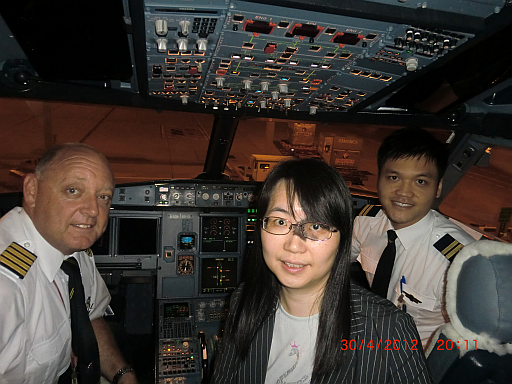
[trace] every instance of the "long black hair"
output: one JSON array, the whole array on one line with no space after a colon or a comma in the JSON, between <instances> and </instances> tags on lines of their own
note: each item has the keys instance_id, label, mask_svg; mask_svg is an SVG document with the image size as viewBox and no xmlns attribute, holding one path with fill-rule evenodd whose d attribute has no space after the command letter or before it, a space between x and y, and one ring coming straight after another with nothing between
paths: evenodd
<instances>
[{"instance_id":1,"label":"long black hair","mask_svg":"<svg viewBox=\"0 0 512 384\"><path fill-rule=\"evenodd\" d=\"M292 204L297 199L308 220L324 223L337 228L340 233L340 241L336 256L321 300L318 332L317 336L313 372L313 377L322 377L330 374L335 367L339 367L343 359L343 352L340 347L341 339L349 339L351 315L348 271L352 230L352 202L350 192L342 176L333 168L322 161L314 159L294 160L279 162L267 177L259 197L258 218L260 223L267 210L273 193L278 183L284 181L286 186L288 202L293 213ZM226 327L225 342L234 344L242 360L247 357L251 341L266 318L274 313L281 289L281 284L267 266L263 257L261 241L261 224L256 227L255 245L245 264L245 282L236 305L228 317Z\"/></svg>"}]
</instances>

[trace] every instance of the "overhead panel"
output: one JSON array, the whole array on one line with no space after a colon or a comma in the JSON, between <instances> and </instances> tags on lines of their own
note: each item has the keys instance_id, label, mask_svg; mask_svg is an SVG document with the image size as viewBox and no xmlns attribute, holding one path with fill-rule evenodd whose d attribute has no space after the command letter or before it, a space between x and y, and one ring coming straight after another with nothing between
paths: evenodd
<instances>
[{"instance_id":1,"label":"overhead panel","mask_svg":"<svg viewBox=\"0 0 512 384\"><path fill-rule=\"evenodd\" d=\"M169 2L145 2L146 47L147 53L149 91L151 95L182 100L183 104L199 101L199 96L204 84L205 76L209 68L223 28L228 8L228 4L225 0L188 3L183 1Z\"/></svg>"},{"instance_id":2,"label":"overhead panel","mask_svg":"<svg viewBox=\"0 0 512 384\"><path fill-rule=\"evenodd\" d=\"M390 85L427 68L432 64L470 41L475 34L451 28L436 28L416 23L394 23L368 18L351 17L249 2L204 1L191 3L169 2L145 3L146 41L149 91L151 96L202 104L209 110L235 110L242 108L306 111L312 114L329 111L350 111ZM475 3L464 1L442 6L444 2L429 3L429 10L438 9L445 15L451 12L481 17L499 11L503 2L493 1ZM393 2L393 6L412 7L408 2ZM417 2L416 8L426 6Z\"/></svg>"},{"instance_id":3,"label":"overhead panel","mask_svg":"<svg viewBox=\"0 0 512 384\"><path fill-rule=\"evenodd\" d=\"M380 112L387 109L415 110L414 95L431 95L447 73L458 73L458 68L463 67L466 84L475 84L475 93L487 87L507 64L497 51L503 35L507 36L511 9L508 0L454 1L366 0L265 0L244 1L214 0L112 0L84 8L79 4L59 1L51 7L28 7L29 0L4 3L0 7L0 47L1 94L27 97L123 105L211 113L221 112L256 116L265 110L273 117L336 120L347 112ZM474 83L470 73L473 67L476 73L492 72L482 77L482 86ZM481 52L488 62L480 64L472 58Z\"/></svg>"}]
</instances>

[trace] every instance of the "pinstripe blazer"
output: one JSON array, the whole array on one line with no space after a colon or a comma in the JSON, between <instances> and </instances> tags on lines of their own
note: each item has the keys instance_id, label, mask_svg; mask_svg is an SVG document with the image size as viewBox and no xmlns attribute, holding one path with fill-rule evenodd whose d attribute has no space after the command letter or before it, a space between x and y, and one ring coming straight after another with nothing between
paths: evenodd
<instances>
[{"instance_id":1,"label":"pinstripe blazer","mask_svg":"<svg viewBox=\"0 0 512 384\"><path fill-rule=\"evenodd\" d=\"M352 313L350 337L346 344L340 342L340 348L346 348L345 360L330 376L320 380L313 376L311 384L338 384L342 383L357 384L392 383L431 383L431 376L427 369L421 342L412 318L395 307L391 302L355 285L351 285L351 301ZM214 384L264 384L273 335L274 313L265 320L250 346L248 357L242 362L233 345L223 345L217 358L213 378Z\"/></svg>"}]
</instances>

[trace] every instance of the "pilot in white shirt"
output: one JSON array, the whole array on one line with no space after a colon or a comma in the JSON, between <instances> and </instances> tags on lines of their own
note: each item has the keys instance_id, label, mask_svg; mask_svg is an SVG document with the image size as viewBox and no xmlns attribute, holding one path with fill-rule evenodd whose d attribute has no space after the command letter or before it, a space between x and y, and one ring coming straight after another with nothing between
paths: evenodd
<instances>
[{"instance_id":1,"label":"pilot in white shirt","mask_svg":"<svg viewBox=\"0 0 512 384\"><path fill-rule=\"evenodd\" d=\"M35 256L27 258L28 262L34 260L25 274L11 270L3 264L0 268L0 291L12 293L8 295L0 295L0 353L0 383L31 383L36 384L57 382L58 377L70 366L71 346L70 312L67 283L68 277L60 268L64 255L54 248L38 233L30 219L22 208L16 207L4 216L0 222L0 249L5 250L14 242ZM102 317L110 300L110 296L106 286L96 269L93 258L83 251L72 254L79 262L88 307L91 320ZM3 255L1 261L7 262Z\"/></svg>"},{"instance_id":2,"label":"pilot in white shirt","mask_svg":"<svg viewBox=\"0 0 512 384\"><path fill-rule=\"evenodd\" d=\"M378 175L377 190L381 207L366 206L355 220L352 242L352 261L358 259L371 287L374 280L374 275L388 240L387 230L393 230L397 236L395 243L396 251L393 264L388 263L391 259L386 258L383 264L392 267L391 276L386 273L379 275L379 287L373 289L380 295L385 296L385 289L388 282L386 298L413 316L425 349L431 335L439 326L448 321L444 317L442 312L444 277L451 260L463 246L475 240L455 224L432 208L437 198L441 197L442 181L448 162L448 154L446 146L425 130L418 128L404 128L395 131L383 140L377 155ZM379 274L384 271L389 268L379 268Z\"/></svg>"},{"instance_id":3,"label":"pilot in white shirt","mask_svg":"<svg viewBox=\"0 0 512 384\"><path fill-rule=\"evenodd\" d=\"M395 261L387 295L388 299L413 317L424 346L430 337L438 327L446 322L442 315L444 280L445 273L450 264L447 256L453 256L450 251L458 252L460 245L466 245L476 240L438 212L431 210L424 218L412 225L396 231L397 236ZM376 216L359 216L355 218L352 246L352 258L357 258L366 273L368 281L371 286L375 271L381 255L387 244L387 230L393 229L392 225L381 209ZM449 239L448 246L453 245L447 250L446 257L442 252L446 247L439 248Z\"/></svg>"}]
</instances>

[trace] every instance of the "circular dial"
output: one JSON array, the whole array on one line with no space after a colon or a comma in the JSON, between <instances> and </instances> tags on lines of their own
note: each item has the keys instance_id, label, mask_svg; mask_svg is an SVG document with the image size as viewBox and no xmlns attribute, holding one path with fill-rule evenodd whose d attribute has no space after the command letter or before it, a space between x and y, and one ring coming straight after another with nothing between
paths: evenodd
<instances>
[{"instance_id":1,"label":"circular dial","mask_svg":"<svg viewBox=\"0 0 512 384\"><path fill-rule=\"evenodd\" d=\"M177 270L178 274L193 274L194 270L194 259L192 255L179 255L178 258Z\"/></svg>"}]
</instances>

